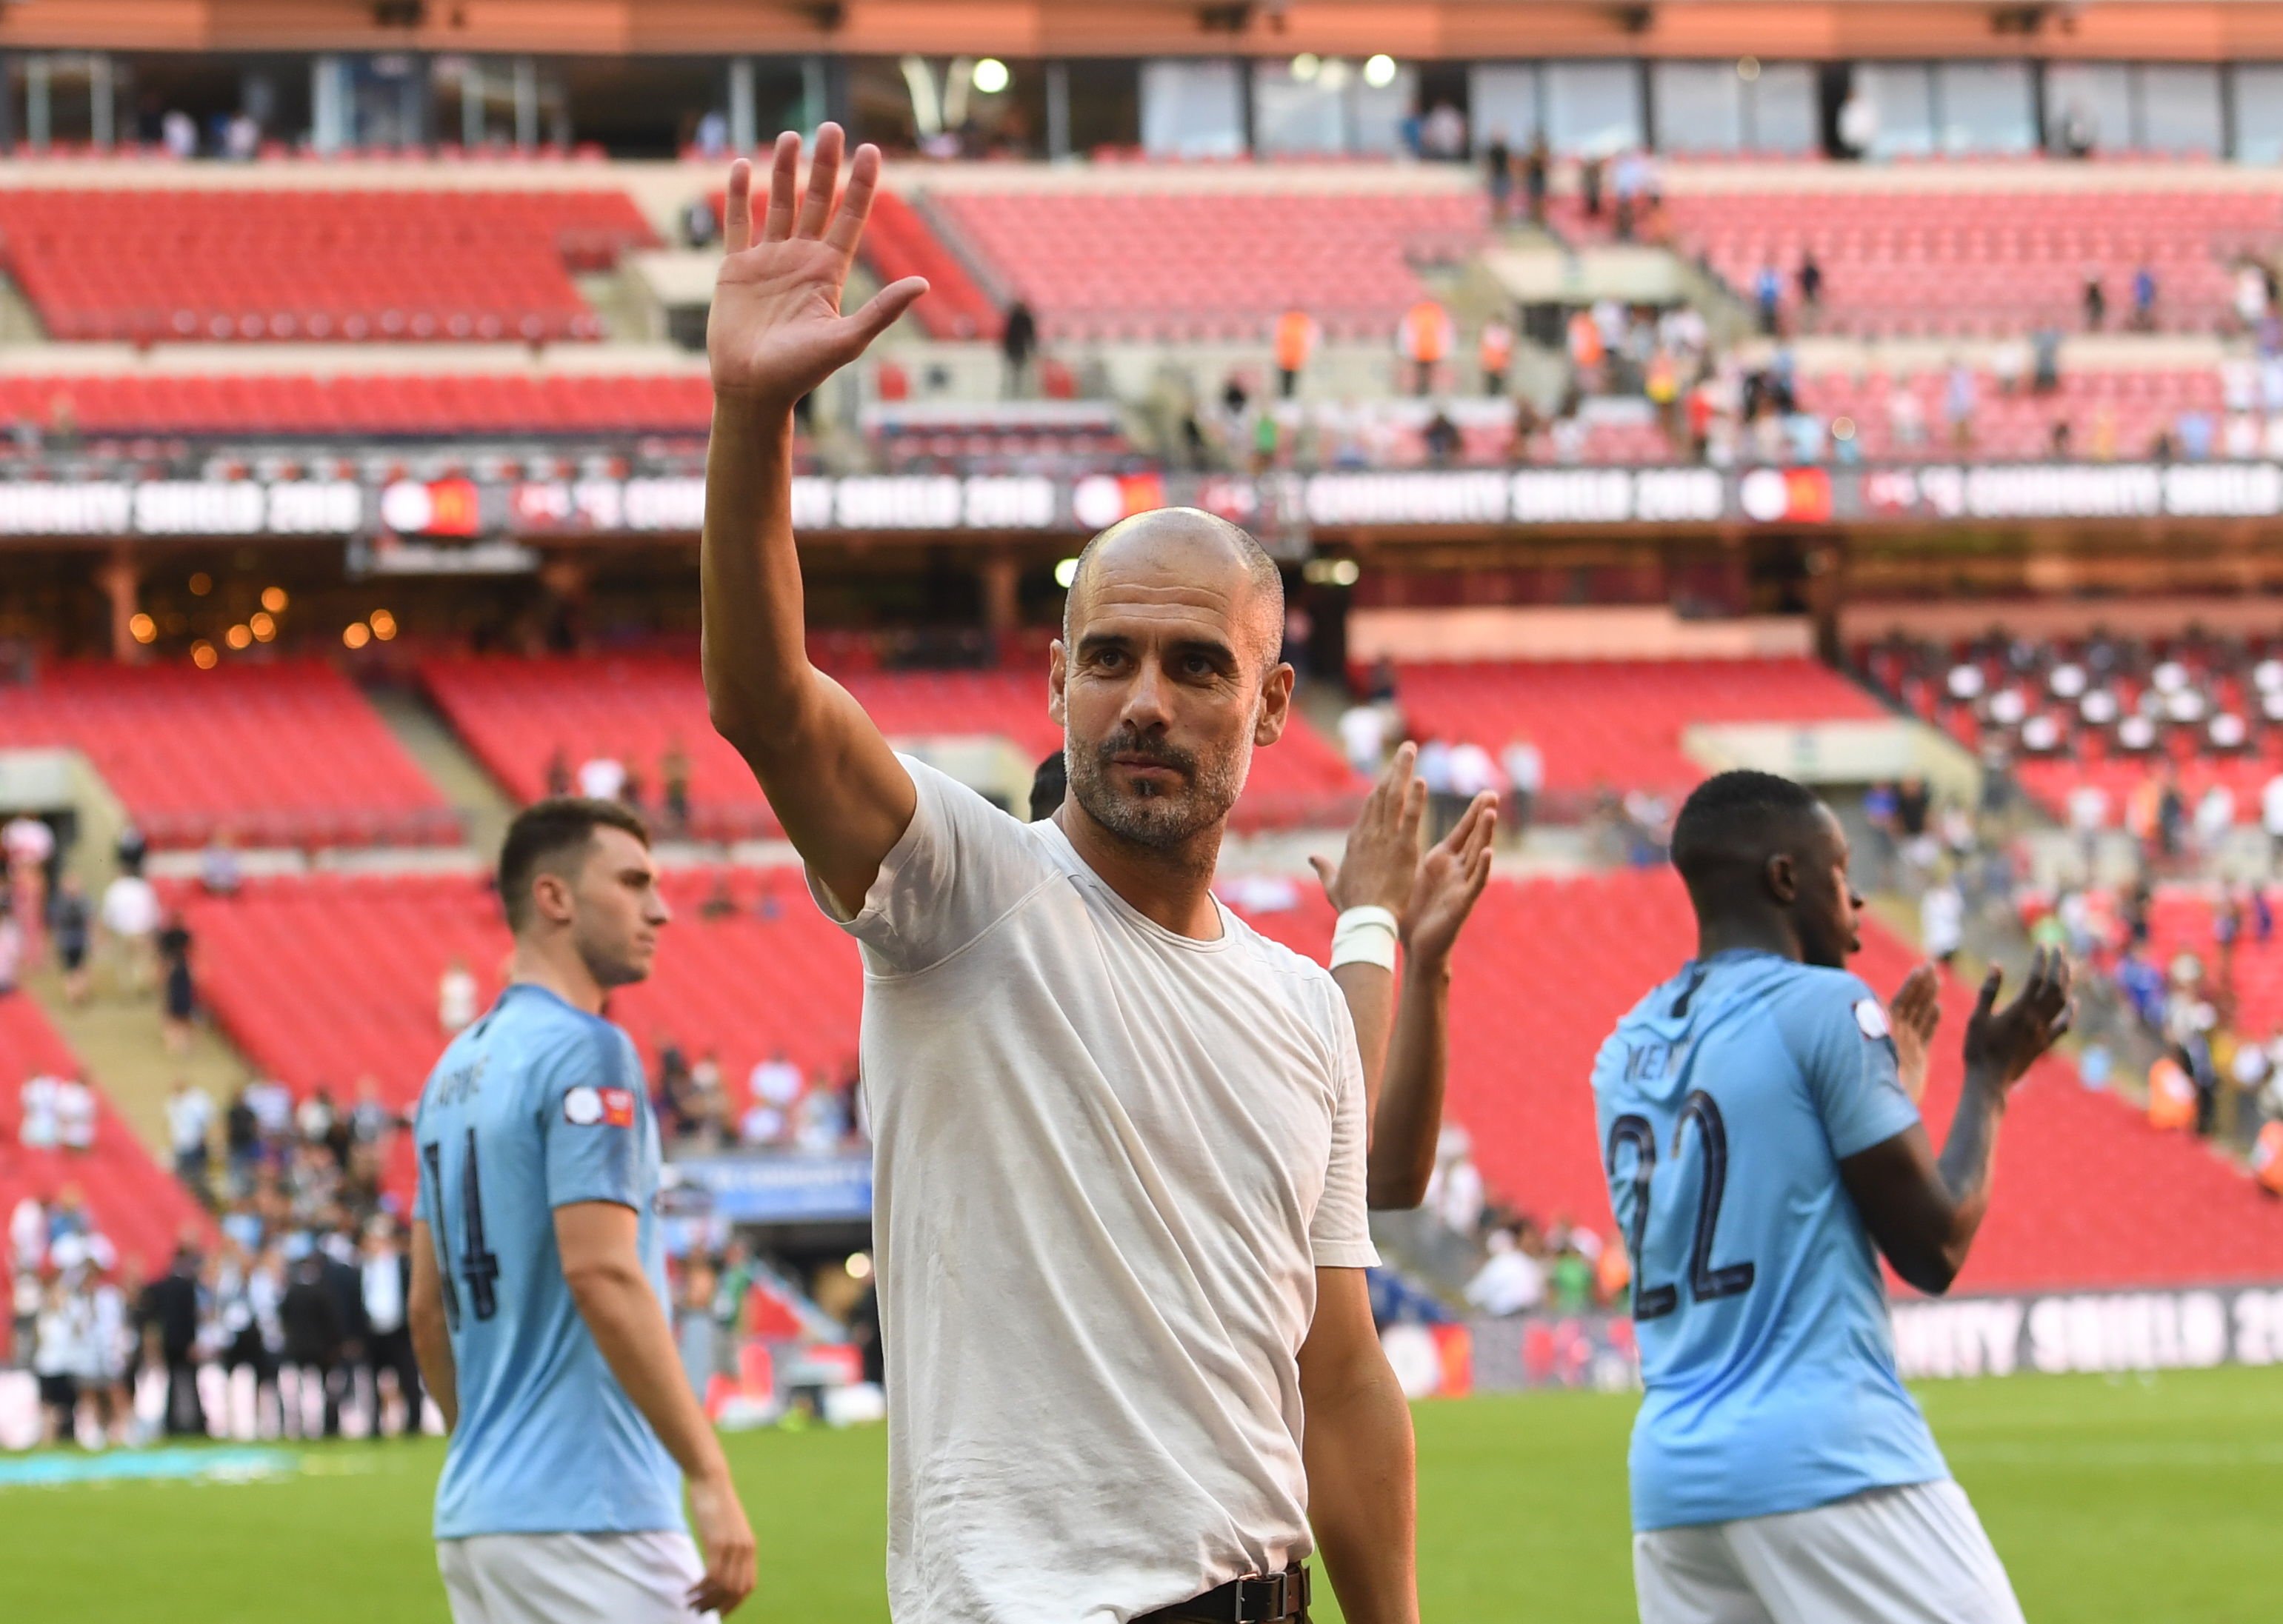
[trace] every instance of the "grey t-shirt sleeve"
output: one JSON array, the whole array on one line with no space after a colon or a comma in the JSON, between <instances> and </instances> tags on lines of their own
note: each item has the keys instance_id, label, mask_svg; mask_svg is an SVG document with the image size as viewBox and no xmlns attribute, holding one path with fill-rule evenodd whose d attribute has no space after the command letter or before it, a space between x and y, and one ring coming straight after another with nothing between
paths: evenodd
<instances>
[{"instance_id":1,"label":"grey t-shirt sleeve","mask_svg":"<svg viewBox=\"0 0 2283 1624\"><path fill-rule=\"evenodd\" d=\"M861 908L846 915L812 870L806 874L811 895L823 912L860 941L870 971L877 975L911 974L931 967L978 938L1040 884L1059 872L1023 824L955 780L912 757L899 755L916 787L916 806L910 823L882 864Z\"/></svg>"},{"instance_id":2,"label":"grey t-shirt sleeve","mask_svg":"<svg viewBox=\"0 0 2283 1624\"><path fill-rule=\"evenodd\" d=\"M1366 1092L1358 1043L1347 1006L1327 975L1329 1056L1335 1084L1335 1110L1324 1189L1308 1230L1313 1261L1317 1268L1366 1268L1377 1266L1381 1260L1370 1238L1367 1212Z\"/></svg>"}]
</instances>

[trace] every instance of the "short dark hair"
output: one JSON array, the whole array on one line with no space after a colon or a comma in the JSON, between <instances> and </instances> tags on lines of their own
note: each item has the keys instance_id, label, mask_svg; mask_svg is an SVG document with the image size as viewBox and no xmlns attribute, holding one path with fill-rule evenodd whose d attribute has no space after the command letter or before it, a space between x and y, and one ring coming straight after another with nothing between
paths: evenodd
<instances>
[{"instance_id":1,"label":"short dark hair","mask_svg":"<svg viewBox=\"0 0 2283 1624\"><path fill-rule=\"evenodd\" d=\"M527 921L532 882L542 871L575 851L582 854L600 828L614 828L630 834L646 848L651 843L649 828L639 815L620 803L591 797L550 796L526 807L510 823L501 849L496 882L510 930L519 930Z\"/></svg>"},{"instance_id":2,"label":"short dark hair","mask_svg":"<svg viewBox=\"0 0 2283 1624\"><path fill-rule=\"evenodd\" d=\"M1063 751L1056 750L1042 759L1035 769L1029 798L1029 821L1036 822L1049 817L1059 809L1066 796L1068 785L1066 757Z\"/></svg>"},{"instance_id":3,"label":"short dark hair","mask_svg":"<svg viewBox=\"0 0 2283 1624\"><path fill-rule=\"evenodd\" d=\"M1717 774L1698 786L1684 804L1673 827L1671 859L1692 891L1717 881L1727 871L1741 867L1757 868L1780 848L1796 820L1819 810L1822 804L1812 789L1780 775L1751 770L1734 770Z\"/></svg>"}]
</instances>

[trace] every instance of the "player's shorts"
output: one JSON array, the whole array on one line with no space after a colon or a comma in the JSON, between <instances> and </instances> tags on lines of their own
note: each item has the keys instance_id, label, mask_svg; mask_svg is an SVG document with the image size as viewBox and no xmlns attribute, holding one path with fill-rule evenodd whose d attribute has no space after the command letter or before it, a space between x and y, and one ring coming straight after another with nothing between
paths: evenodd
<instances>
[{"instance_id":1,"label":"player's shorts","mask_svg":"<svg viewBox=\"0 0 2283 1624\"><path fill-rule=\"evenodd\" d=\"M705 1572L693 1541L685 1534L661 1531L627 1534L513 1534L479 1535L435 1542L454 1624L694 1624L718 1615L693 1613L684 1599Z\"/></svg>"},{"instance_id":2,"label":"player's shorts","mask_svg":"<svg viewBox=\"0 0 2283 1624\"><path fill-rule=\"evenodd\" d=\"M2006 1574L1963 1490L1952 1480L1875 1489L1808 1511L1639 1533L1633 1537L1636 1586L1641 1624L2011 1624L2024 1622Z\"/></svg>"}]
</instances>

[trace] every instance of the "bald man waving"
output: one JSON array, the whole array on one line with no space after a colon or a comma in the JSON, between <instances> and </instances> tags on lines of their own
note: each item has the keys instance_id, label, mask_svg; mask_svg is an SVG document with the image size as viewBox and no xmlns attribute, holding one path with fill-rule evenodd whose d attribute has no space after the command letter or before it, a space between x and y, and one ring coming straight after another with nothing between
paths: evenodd
<instances>
[{"instance_id":1,"label":"bald man waving","mask_svg":"<svg viewBox=\"0 0 2283 1624\"><path fill-rule=\"evenodd\" d=\"M891 1406L888 1581L892 1612L908 1624L1107 1624L1210 1618L1266 1624L1306 1618L1307 1558L1318 1546L1352 1624L1414 1620L1413 1442L1406 1408L1376 1340L1367 1302L1365 1086L1349 1014L1328 972L1251 931L1209 890L1226 825L1256 749L1273 746L1286 726L1294 672L1279 660L1282 587L1274 565L1245 532L1191 509L1130 518L1086 547L1046 677L1048 711L1065 730L1070 797L1053 819L1028 826L889 745L851 695L809 665L791 513L791 408L926 291L908 278L845 315L838 300L880 174L877 152L859 147L836 209L843 136L824 125L803 195L798 137L779 137L764 221L753 221L747 167L730 171L724 260L707 335L716 399L703 548L705 674L715 726L744 756L806 866L818 905L860 941L866 975L862 1061L876 1140L876 1230Z\"/></svg>"}]
</instances>

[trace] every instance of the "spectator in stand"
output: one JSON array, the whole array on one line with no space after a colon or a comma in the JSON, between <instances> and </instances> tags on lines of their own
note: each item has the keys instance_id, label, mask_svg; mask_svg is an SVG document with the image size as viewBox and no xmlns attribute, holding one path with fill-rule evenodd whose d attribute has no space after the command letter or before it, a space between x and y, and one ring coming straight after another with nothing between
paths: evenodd
<instances>
[{"instance_id":1,"label":"spectator in stand","mask_svg":"<svg viewBox=\"0 0 2283 1624\"><path fill-rule=\"evenodd\" d=\"M389 1139L402 1120L383 1100L378 1078L367 1073L357 1080L355 1102L349 1114L348 1125L352 1144L374 1147L376 1154L385 1154Z\"/></svg>"},{"instance_id":2,"label":"spectator in stand","mask_svg":"<svg viewBox=\"0 0 2283 1624\"><path fill-rule=\"evenodd\" d=\"M4 897L0 897L0 998L16 991L27 950L25 933Z\"/></svg>"},{"instance_id":3,"label":"spectator in stand","mask_svg":"<svg viewBox=\"0 0 2283 1624\"><path fill-rule=\"evenodd\" d=\"M1946 866L1938 870L1920 900L1922 950L1926 957L1946 967L1952 963L1963 944L1965 903L1952 869Z\"/></svg>"},{"instance_id":4,"label":"spectator in stand","mask_svg":"<svg viewBox=\"0 0 2283 1624\"><path fill-rule=\"evenodd\" d=\"M168 1389L162 1429L168 1437L205 1436L208 1429L197 1384L197 1356L201 1317L199 1303L201 1261L194 1233L185 1232L167 1273L144 1287L137 1315L147 1345L165 1371Z\"/></svg>"},{"instance_id":5,"label":"spectator in stand","mask_svg":"<svg viewBox=\"0 0 2283 1624\"><path fill-rule=\"evenodd\" d=\"M387 1407L384 1396L384 1378L392 1387L401 1412L398 1436L418 1437L422 1429L422 1388L406 1313L410 1286L410 1260L393 1219L378 1214L366 1222L359 1270L363 1325L362 1352L371 1398L370 1436L382 1437Z\"/></svg>"},{"instance_id":6,"label":"spectator in stand","mask_svg":"<svg viewBox=\"0 0 2283 1624\"><path fill-rule=\"evenodd\" d=\"M1017 400L1028 393L1033 360L1039 346L1039 334L1035 316L1026 302L1018 298L1005 311L1000 343L1004 364L1004 397Z\"/></svg>"},{"instance_id":7,"label":"spectator in stand","mask_svg":"<svg viewBox=\"0 0 2283 1624\"><path fill-rule=\"evenodd\" d=\"M202 890L210 896L223 897L235 896L243 887L242 865L236 848L236 835L228 828L217 828L200 856L200 876Z\"/></svg>"},{"instance_id":8,"label":"spectator in stand","mask_svg":"<svg viewBox=\"0 0 2283 1624\"><path fill-rule=\"evenodd\" d=\"M2197 846L2207 860L2217 861L2237 817L2234 793L2223 782L2215 781L2197 801L2192 820Z\"/></svg>"},{"instance_id":9,"label":"spectator in stand","mask_svg":"<svg viewBox=\"0 0 2283 1624\"><path fill-rule=\"evenodd\" d=\"M80 1374L87 1361L93 1333L91 1305L75 1280L59 1273L47 1281L35 1324L32 1368L36 1378L42 1412L42 1443L51 1446L75 1441L80 1395Z\"/></svg>"},{"instance_id":10,"label":"spectator in stand","mask_svg":"<svg viewBox=\"0 0 2283 1624\"><path fill-rule=\"evenodd\" d=\"M2091 781L2082 781L2071 788L2066 800L2068 820L2078 844L2081 876L2084 883L2091 884L2097 881L2097 862L2100 836L2109 819L2109 796L2105 789Z\"/></svg>"},{"instance_id":11,"label":"spectator in stand","mask_svg":"<svg viewBox=\"0 0 2283 1624\"><path fill-rule=\"evenodd\" d=\"M1781 278L1773 262L1764 261L1754 280L1754 300L1757 315L1758 332L1765 337L1775 337L1779 332Z\"/></svg>"},{"instance_id":12,"label":"spectator in stand","mask_svg":"<svg viewBox=\"0 0 2283 1624\"><path fill-rule=\"evenodd\" d=\"M627 780L627 769L619 758L606 754L598 754L583 762L577 772L577 789L580 796L605 801L619 801L623 794Z\"/></svg>"},{"instance_id":13,"label":"spectator in stand","mask_svg":"<svg viewBox=\"0 0 2283 1624\"><path fill-rule=\"evenodd\" d=\"M438 997L439 1023L442 1034L448 1038L472 1024L479 1012L479 991L477 980L464 959L455 958L440 978Z\"/></svg>"},{"instance_id":14,"label":"spectator in stand","mask_svg":"<svg viewBox=\"0 0 2283 1624\"><path fill-rule=\"evenodd\" d=\"M1492 1232L1487 1240L1488 1256L1463 1290L1468 1304L1492 1317L1506 1317L1525 1313L1539 1306L1545 1296L1545 1273L1536 1258L1530 1255L1516 1230L1502 1228Z\"/></svg>"},{"instance_id":15,"label":"spectator in stand","mask_svg":"<svg viewBox=\"0 0 2283 1624\"><path fill-rule=\"evenodd\" d=\"M1450 804L1438 806L1430 803L1429 816L1430 841L1439 840L1478 795L1495 792L1501 787L1497 765L1485 747L1471 740L1461 740L1452 747L1449 766Z\"/></svg>"},{"instance_id":16,"label":"spectator in stand","mask_svg":"<svg viewBox=\"0 0 2283 1624\"><path fill-rule=\"evenodd\" d=\"M1516 339L1514 330L1502 320L1493 317L1481 330L1478 343L1478 362L1482 376L1484 394L1496 398L1504 394L1508 371L1511 366Z\"/></svg>"},{"instance_id":17,"label":"spectator in stand","mask_svg":"<svg viewBox=\"0 0 2283 1624\"><path fill-rule=\"evenodd\" d=\"M1823 269L1810 246L1804 249L1796 275L1796 281L1803 322L1810 330L1813 330L1820 317L1824 277Z\"/></svg>"},{"instance_id":18,"label":"spectator in stand","mask_svg":"<svg viewBox=\"0 0 2283 1624\"><path fill-rule=\"evenodd\" d=\"M1582 211L1587 220L1598 222L1603 213L1604 190L1607 159L1603 155L1589 155L1581 159L1578 165L1578 183Z\"/></svg>"},{"instance_id":19,"label":"spectator in stand","mask_svg":"<svg viewBox=\"0 0 2283 1624\"><path fill-rule=\"evenodd\" d=\"M1534 134L1523 159L1523 178L1529 220L1533 226L1544 223L1551 176L1552 158L1547 136L1542 130Z\"/></svg>"},{"instance_id":20,"label":"spectator in stand","mask_svg":"<svg viewBox=\"0 0 2283 1624\"><path fill-rule=\"evenodd\" d=\"M89 991L88 963L92 935L91 908L77 875L66 874L47 911L49 934L63 978L64 992L67 1004L76 1008L85 1003Z\"/></svg>"},{"instance_id":21,"label":"spectator in stand","mask_svg":"<svg viewBox=\"0 0 2283 1624\"><path fill-rule=\"evenodd\" d=\"M1493 128L1483 152L1485 186L1493 225L1503 228L1509 221L1514 178L1514 159L1503 128Z\"/></svg>"},{"instance_id":22,"label":"spectator in stand","mask_svg":"<svg viewBox=\"0 0 2283 1624\"><path fill-rule=\"evenodd\" d=\"M195 991L190 966L192 936L180 910L171 910L156 940L157 951L163 968L162 1035L168 1053L178 1056L188 1053L191 1037L191 1025L196 1011Z\"/></svg>"},{"instance_id":23,"label":"spectator in stand","mask_svg":"<svg viewBox=\"0 0 2283 1624\"><path fill-rule=\"evenodd\" d=\"M718 1372L734 1377L737 1372L747 1300L758 1276L746 1242L733 1233L724 1245L709 1314L714 1325L713 1367Z\"/></svg>"},{"instance_id":24,"label":"spectator in stand","mask_svg":"<svg viewBox=\"0 0 2283 1624\"><path fill-rule=\"evenodd\" d=\"M152 943L161 921L160 905L155 889L137 872L123 867L105 889L98 914L110 948L114 975L121 991L137 996L150 985L152 971Z\"/></svg>"},{"instance_id":25,"label":"spectator in stand","mask_svg":"<svg viewBox=\"0 0 2283 1624\"><path fill-rule=\"evenodd\" d=\"M19 1131L19 1142L27 1150L52 1150L58 1145L60 1137L58 1110L58 1095L63 1080L46 1072L35 1072L20 1084Z\"/></svg>"},{"instance_id":26,"label":"spectator in stand","mask_svg":"<svg viewBox=\"0 0 2283 1624\"><path fill-rule=\"evenodd\" d=\"M0 906L12 906L27 937L35 933L48 913L48 868L57 849L53 830L43 820L24 812L0 826Z\"/></svg>"},{"instance_id":27,"label":"spectator in stand","mask_svg":"<svg viewBox=\"0 0 2283 1624\"><path fill-rule=\"evenodd\" d=\"M1926 437L1925 418L1922 404L1907 375L1898 375L1893 383L1886 400L1890 439L1898 448L1914 448L1923 444Z\"/></svg>"},{"instance_id":28,"label":"spectator in stand","mask_svg":"<svg viewBox=\"0 0 2283 1624\"><path fill-rule=\"evenodd\" d=\"M82 1075L75 1074L58 1080L54 1095L58 1141L66 1152L82 1156L92 1151L96 1140L98 1110L96 1094Z\"/></svg>"},{"instance_id":29,"label":"spectator in stand","mask_svg":"<svg viewBox=\"0 0 2283 1624\"><path fill-rule=\"evenodd\" d=\"M547 796L557 797L570 795L573 785L573 777L565 750L558 742L550 752L544 769L544 779Z\"/></svg>"},{"instance_id":30,"label":"spectator in stand","mask_svg":"<svg viewBox=\"0 0 2283 1624\"><path fill-rule=\"evenodd\" d=\"M113 843L117 868L123 873L140 874L147 855L148 846L147 839L139 828L130 822L123 827Z\"/></svg>"},{"instance_id":31,"label":"spectator in stand","mask_svg":"<svg viewBox=\"0 0 2283 1624\"><path fill-rule=\"evenodd\" d=\"M1461 447L1461 437L1459 430L1449 416L1446 408L1438 404L1422 431L1422 439L1430 464L1438 469L1448 467Z\"/></svg>"},{"instance_id":32,"label":"spectator in stand","mask_svg":"<svg viewBox=\"0 0 2283 1624\"><path fill-rule=\"evenodd\" d=\"M1446 309L1433 298L1422 298L1413 305L1400 319L1399 336L1402 354L1413 371L1413 394L1423 398L1431 392L1437 368L1447 358L1453 338L1453 323Z\"/></svg>"},{"instance_id":33,"label":"spectator in stand","mask_svg":"<svg viewBox=\"0 0 2283 1624\"><path fill-rule=\"evenodd\" d=\"M241 1192L250 1186L261 1154L261 1127L250 1095L250 1085L241 1084L234 1092L224 1114L225 1151L232 1189Z\"/></svg>"},{"instance_id":34,"label":"spectator in stand","mask_svg":"<svg viewBox=\"0 0 2283 1624\"><path fill-rule=\"evenodd\" d=\"M1501 806L1504 820L1517 840L1527 831L1544 785L1545 765L1542 750L1528 735L1521 735L1510 742L1501 754L1500 765L1508 781L1508 793Z\"/></svg>"},{"instance_id":35,"label":"spectator in stand","mask_svg":"<svg viewBox=\"0 0 2283 1624\"><path fill-rule=\"evenodd\" d=\"M1321 327L1305 309L1294 303L1277 317L1273 332L1274 358L1278 372L1280 398L1290 399L1296 394L1300 377L1309 362L1321 337Z\"/></svg>"},{"instance_id":36,"label":"spectator in stand","mask_svg":"<svg viewBox=\"0 0 2283 1624\"><path fill-rule=\"evenodd\" d=\"M1384 764L1388 720L1386 709L1378 703L1360 703L1347 706L1338 719L1337 729L1344 754L1354 771L1367 777L1376 777ZM2279 839L2279 851L2283 851L2283 839ZM2278 784L2283 784L2283 775L2279 775Z\"/></svg>"},{"instance_id":37,"label":"spectator in stand","mask_svg":"<svg viewBox=\"0 0 2283 1624\"><path fill-rule=\"evenodd\" d=\"M2087 331L2099 332L2104 329L2107 313L2107 295L2104 283L2099 272L2088 272L2084 280L2082 299L2084 324Z\"/></svg>"},{"instance_id":38,"label":"spectator in stand","mask_svg":"<svg viewBox=\"0 0 2283 1624\"><path fill-rule=\"evenodd\" d=\"M166 1102L166 1116L175 1177L203 1203L211 1203L208 1178L210 1162L209 1137L214 1110L210 1095L184 1078L177 1077Z\"/></svg>"},{"instance_id":39,"label":"spectator in stand","mask_svg":"<svg viewBox=\"0 0 2283 1624\"><path fill-rule=\"evenodd\" d=\"M1976 389L1972 371L1961 359L1953 358L1949 368L1944 391L1944 423L1953 450L1962 453L1971 450L1974 441Z\"/></svg>"},{"instance_id":40,"label":"spectator in stand","mask_svg":"<svg viewBox=\"0 0 2283 1624\"><path fill-rule=\"evenodd\" d=\"M2131 323L2136 330L2146 332L2154 330L2156 324L2156 307L2158 296L2158 284L2152 268L2145 256L2134 272L2131 286L2132 307Z\"/></svg>"},{"instance_id":41,"label":"spectator in stand","mask_svg":"<svg viewBox=\"0 0 2283 1624\"><path fill-rule=\"evenodd\" d=\"M686 837L690 831L691 811L690 789L690 760L682 736L674 734L660 760L661 800L666 832L675 838Z\"/></svg>"}]
</instances>

